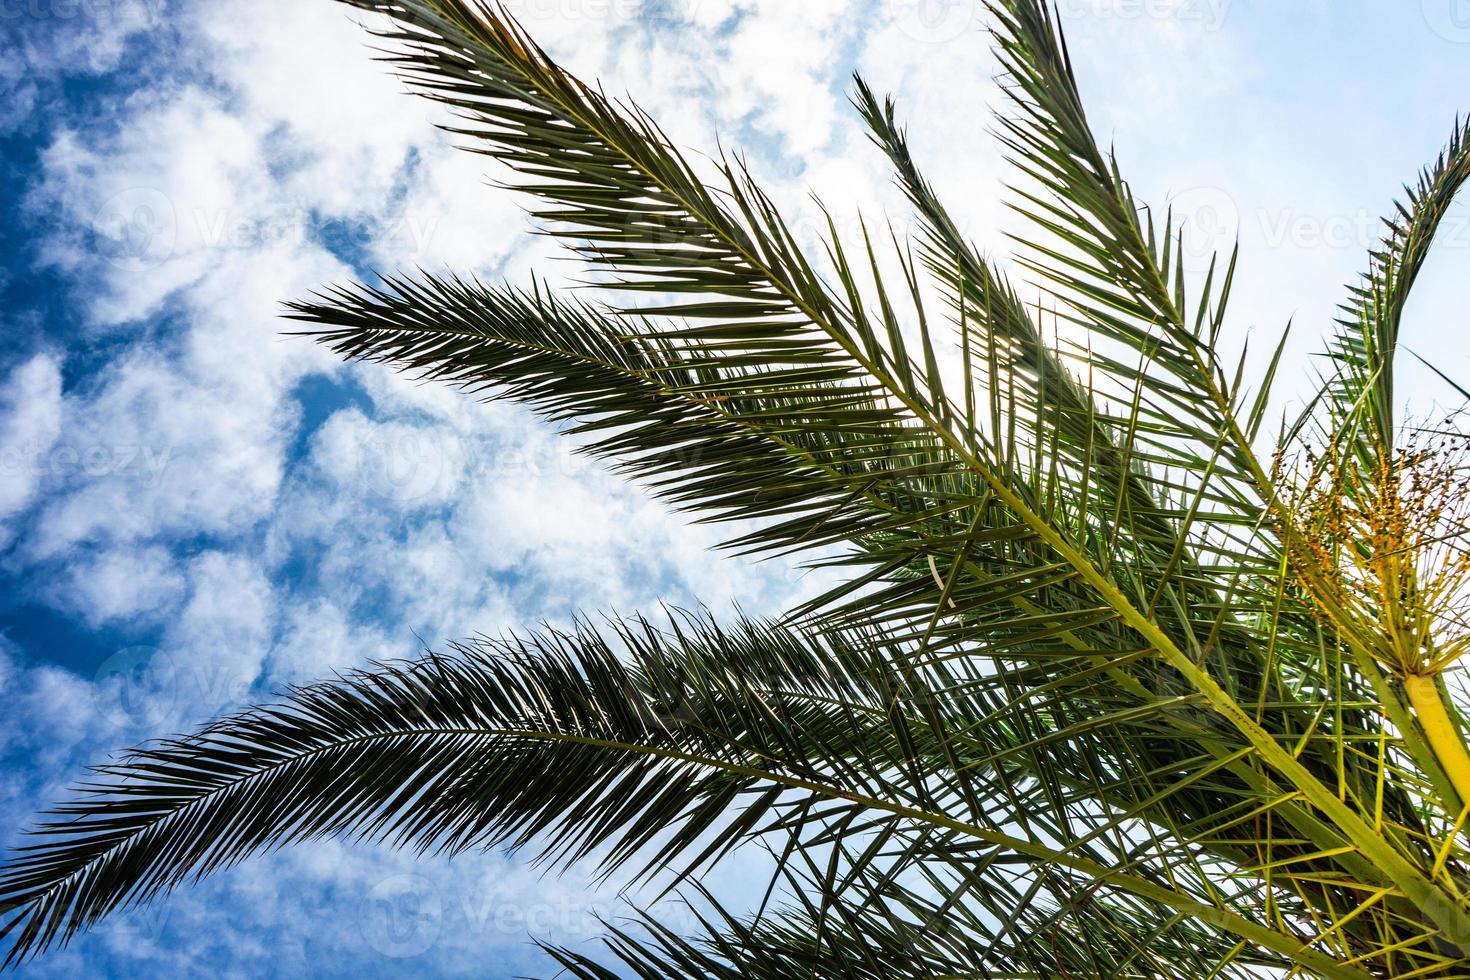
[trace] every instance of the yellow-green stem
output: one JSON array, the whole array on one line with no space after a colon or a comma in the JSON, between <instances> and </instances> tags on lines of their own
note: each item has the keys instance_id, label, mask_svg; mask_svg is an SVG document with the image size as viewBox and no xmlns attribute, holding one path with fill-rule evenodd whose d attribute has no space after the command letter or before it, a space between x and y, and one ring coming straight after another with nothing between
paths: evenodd
<instances>
[{"instance_id":1,"label":"yellow-green stem","mask_svg":"<svg viewBox=\"0 0 1470 980\"><path fill-rule=\"evenodd\" d=\"M1435 675L1408 674L1404 681L1406 693L1432 750L1462 799L1470 800L1470 754L1441 696Z\"/></svg>"}]
</instances>

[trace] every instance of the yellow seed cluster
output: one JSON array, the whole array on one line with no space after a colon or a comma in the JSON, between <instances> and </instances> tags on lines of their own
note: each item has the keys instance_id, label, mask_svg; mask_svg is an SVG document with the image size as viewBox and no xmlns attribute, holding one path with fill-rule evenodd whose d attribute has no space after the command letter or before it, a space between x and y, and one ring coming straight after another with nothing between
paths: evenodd
<instances>
[{"instance_id":1,"label":"yellow seed cluster","mask_svg":"<svg viewBox=\"0 0 1470 980\"><path fill-rule=\"evenodd\" d=\"M1291 477L1283 479L1284 462L1277 458L1277 479L1288 488L1298 526L1282 531L1289 539L1294 577L1338 626L1352 628L1382 662L1403 676L1437 674L1470 649L1470 627L1461 611L1470 595L1470 437L1443 430L1421 432L1380 462L1369 464L1341 447L1302 458Z\"/></svg>"}]
</instances>

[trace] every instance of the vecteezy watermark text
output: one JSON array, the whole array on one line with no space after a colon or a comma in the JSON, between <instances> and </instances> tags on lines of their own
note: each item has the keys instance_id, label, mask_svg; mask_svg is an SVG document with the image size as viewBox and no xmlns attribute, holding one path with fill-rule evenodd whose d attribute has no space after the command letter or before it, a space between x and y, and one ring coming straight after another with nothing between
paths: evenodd
<instances>
[{"instance_id":1,"label":"vecteezy watermark text","mask_svg":"<svg viewBox=\"0 0 1470 980\"><path fill-rule=\"evenodd\" d=\"M144 487L155 488L160 484L172 458L172 447L130 443L78 445L70 442L53 445L18 445L0 446L0 476L25 476L35 479L50 479L83 476L93 479L108 476L124 476L135 480Z\"/></svg>"}]
</instances>

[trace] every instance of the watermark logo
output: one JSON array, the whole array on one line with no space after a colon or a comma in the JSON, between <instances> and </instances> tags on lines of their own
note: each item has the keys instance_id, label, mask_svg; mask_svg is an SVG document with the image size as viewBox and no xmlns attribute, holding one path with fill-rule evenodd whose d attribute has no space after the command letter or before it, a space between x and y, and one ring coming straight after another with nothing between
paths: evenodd
<instances>
[{"instance_id":1,"label":"watermark logo","mask_svg":"<svg viewBox=\"0 0 1470 980\"><path fill-rule=\"evenodd\" d=\"M125 724L140 727L153 727L171 717L179 704L181 688L178 666L174 657L151 646L132 646L118 651L103 661L94 674L95 696L102 714L121 718Z\"/></svg>"},{"instance_id":2,"label":"watermark logo","mask_svg":"<svg viewBox=\"0 0 1470 980\"><path fill-rule=\"evenodd\" d=\"M26 476L36 480L46 479L67 480L79 478L98 479L110 476L123 477L149 489L161 486L171 461L173 449L167 446L158 447L135 444L103 444L81 445L63 443L55 445L18 445L0 446L0 476Z\"/></svg>"},{"instance_id":3,"label":"watermark logo","mask_svg":"<svg viewBox=\"0 0 1470 980\"><path fill-rule=\"evenodd\" d=\"M1172 196L1169 201L1169 212L1172 216L1174 232L1179 238L1179 245L1185 258L1207 259L1233 246L1240 228L1241 218L1239 209L1233 197L1220 187L1204 185L1189 189ZM1162 215L1156 219L1158 230L1162 232Z\"/></svg>"},{"instance_id":4,"label":"watermark logo","mask_svg":"<svg viewBox=\"0 0 1470 980\"><path fill-rule=\"evenodd\" d=\"M1425 22L1434 33L1445 40L1455 44L1470 44L1470 0L1421 0L1421 8Z\"/></svg>"},{"instance_id":5,"label":"watermark logo","mask_svg":"<svg viewBox=\"0 0 1470 980\"><path fill-rule=\"evenodd\" d=\"M120 192L107 199L96 213L93 224L99 252L111 265L128 272L145 272L156 268L172 257L177 242L178 226L176 213L170 199L159 190L151 188L132 188Z\"/></svg>"},{"instance_id":6,"label":"watermark logo","mask_svg":"<svg viewBox=\"0 0 1470 980\"><path fill-rule=\"evenodd\" d=\"M150 27L159 23L168 0L0 0L0 22L26 19L31 20L54 20L67 21L85 18L93 21L116 20L141 20Z\"/></svg>"},{"instance_id":7,"label":"watermark logo","mask_svg":"<svg viewBox=\"0 0 1470 980\"><path fill-rule=\"evenodd\" d=\"M1057 0L1056 7L1062 20L1079 19L1130 21L1166 21L1199 28L1207 32L1219 30L1227 20L1232 0Z\"/></svg>"},{"instance_id":8,"label":"watermark logo","mask_svg":"<svg viewBox=\"0 0 1470 980\"><path fill-rule=\"evenodd\" d=\"M404 874L385 879L377 884L364 899L361 918L362 934L369 945L384 956L395 958L406 958L420 955L432 948L438 942L443 926L443 905L437 889L428 879L418 875Z\"/></svg>"},{"instance_id":9,"label":"watermark logo","mask_svg":"<svg viewBox=\"0 0 1470 980\"><path fill-rule=\"evenodd\" d=\"M978 30L982 23L979 0L901 0L894 15L894 22L901 32L918 41L931 44L945 43Z\"/></svg>"},{"instance_id":10,"label":"watermark logo","mask_svg":"<svg viewBox=\"0 0 1470 980\"><path fill-rule=\"evenodd\" d=\"M592 891L536 900L521 891L493 881L477 884L459 879L437 882L416 873L395 874L376 883L363 897L358 925L368 946L387 958L404 959L420 956L443 944L467 945L479 948L523 941L529 936L559 940L598 936L617 909ZM688 934L700 925L688 908L672 902L660 909L659 919L674 930Z\"/></svg>"},{"instance_id":11,"label":"watermark logo","mask_svg":"<svg viewBox=\"0 0 1470 980\"><path fill-rule=\"evenodd\" d=\"M564 23L585 20L627 20L639 13L645 5L645 0L505 0L505 6L508 12L522 23L530 23L540 20L549 20Z\"/></svg>"},{"instance_id":12,"label":"watermark logo","mask_svg":"<svg viewBox=\"0 0 1470 980\"><path fill-rule=\"evenodd\" d=\"M201 659L186 659L151 646L139 645L121 649L104 660L93 675L95 701L100 716L112 720L122 728L151 729L176 723L183 715L214 715L245 702L252 679L226 665Z\"/></svg>"},{"instance_id":13,"label":"watermark logo","mask_svg":"<svg viewBox=\"0 0 1470 980\"><path fill-rule=\"evenodd\" d=\"M309 207L289 205L264 209L179 207L158 188L138 187L121 191L106 199L93 215L91 226L95 251L113 266L132 274L152 271L182 252L299 248L316 244L335 252L361 252L387 248L410 259L425 257L438 229L438 217L407 213L365 218L324 215Z\"/></svg>"},{"instance_id":14,"label":"watermark logo","mask_svg":"<svg viewBox=\"0 0 1470 980\"><path fill-rule=\"evenodd\" d=\"M357 443L357 469L360 485L369 488L374 496L395 504L407 504L433 497L440 491L447 476L446 456L451 449L442 433L435 428L400 425L379 426L371 436Z\"/></svg>"},{"instance_id":15,"label":"watermark logo","mask_svg":"<svg viewBox=\"0 0 1470 980\"><path fill-rule=\"evenodd\" d=\"M289 206L259 212L195 209L186 212L186 227L193 231L201 247L212 250L246 250L302 247L316 242L333 251L366 250L387 246L411 256L422 256L427 250L437 229L438 217L422 219L413 214L362 219L319 215L310 208Z\"/></svg>"}]
</instances>

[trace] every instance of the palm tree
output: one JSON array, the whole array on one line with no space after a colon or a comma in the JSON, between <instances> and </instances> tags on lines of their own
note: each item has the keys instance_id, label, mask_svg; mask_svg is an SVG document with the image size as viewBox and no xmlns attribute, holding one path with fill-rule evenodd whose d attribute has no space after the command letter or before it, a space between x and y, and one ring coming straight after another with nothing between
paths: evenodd
<instances>
[{"instance_id":1,"label":"palm tree","mask_svg":"<svg viewBox=\"0 0 1470 980\"><path fill-rule=\"evenodd\" d=\"M914 162L893 105L858 80L853 100L919 219L916 242L841 241L833 222L820 261L809 255L738 158L704 181L647 115L562 71L503 11L480 0L350 0L388 15L389 60L424 94L456 110L458 134L520 174L537 216L627 304L424 274L335 288L290 310L336 352L529 405L680 509L745 527L731 543L742 552L796 555L846 570L846 583L775 622L678 613L470 643L302 689L102 767L0 872L0 915L12 965L68 940L103 916L270 848L328 835L450 854L502 844L681 890L701 916L693 936L670 931L653 910L609 925L603 960L548 946L558 966L575 978L656 977L1470 976L1470 769L1453 666L1468 646L1465 459L1456 420L1418 429L1394 417L1393 361L1405 303L1447 206L1470 174L1470 131L1458 122L1448 148L1409 190L1341 311L1314 400L1272 440L1266 426L1282 345L1253 385L1219 354L1236 255L1186 276L1176 220L1142 208L1088 128L1061 31L1046 0L987 0L1011 103L997 130L1017 171L1018 266L1048 294L1045 317L960 232ZM774 897L753 913L727 911L698 875L741 845L771 848Z\"/></svg>"}]
</instances>

